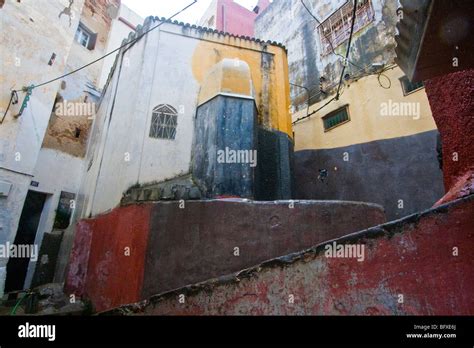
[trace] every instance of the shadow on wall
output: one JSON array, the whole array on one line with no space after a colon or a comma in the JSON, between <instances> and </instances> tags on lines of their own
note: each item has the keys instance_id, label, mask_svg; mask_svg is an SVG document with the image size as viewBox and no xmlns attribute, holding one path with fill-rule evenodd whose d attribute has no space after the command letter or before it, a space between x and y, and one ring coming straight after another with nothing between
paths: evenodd
<instances>
[{"instance_id":1,"label":"shadow on wall","mask_svg":"<svg viewBox=\"0 0 474 348\"><path fill-rule=\"evenodd\" d=\"M388 221L394 220L432 207L444 194L444 190L442 172L439 166L437 147L438 131L430 131L411 136L371 142L333 149L299 151L295 153L295 199L335 200L358 201L377 203L385 208ZM318 178L320 170L327 170L327 178Z\"/></svg>"}]
</instances>

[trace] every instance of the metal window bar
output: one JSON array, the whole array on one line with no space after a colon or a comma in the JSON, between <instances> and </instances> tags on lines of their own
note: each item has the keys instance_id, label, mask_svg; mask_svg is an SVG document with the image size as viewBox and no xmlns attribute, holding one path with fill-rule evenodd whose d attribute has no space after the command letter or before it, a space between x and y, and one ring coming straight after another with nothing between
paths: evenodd
<instances>
[{"instance_id":1,"label":"metal window bar","mask_svg":"<svg viewBox=\"0 0 474 348\"><path fill-rule=\"evenodd\" d=\"M326 130L330 130L338 125L343 123L349 120L349 116L347 110L347 108L344 108L331 115L327 116L323 118L324 126L325 131Z\"/></svg>"},{"instance_id":2,"label":"metal window bar","mask_svg":"<svg viewBox=\"0 0 474 348\"><path fill-rule=\"evenodd\" d=\"M334 13L319 26L319 31L324 55L331 53L331 45L327 40L331 40L332 45L335 49L349 38L351 24L352 21L351 14L353 2L348 2ZM354 25L354 31L355 33L373 21L375 17L375 13L370 0L367 0L359 5L357 10L356 21Z\"/></svg>"},{"instance_id":3,"label":"metal window bar","mask_svg":"<svg viewBox=\"0 0 474 348\"><path fill-rule=\"evenodd\" d=\"M152 114L152 119L149 136L155 138L174 140L176 136L177 122L177 113L174 112L169 108L159 108L155 108ZM171 110L172 112L167 112L163 110Z\"/></svg>"}]
</instances>

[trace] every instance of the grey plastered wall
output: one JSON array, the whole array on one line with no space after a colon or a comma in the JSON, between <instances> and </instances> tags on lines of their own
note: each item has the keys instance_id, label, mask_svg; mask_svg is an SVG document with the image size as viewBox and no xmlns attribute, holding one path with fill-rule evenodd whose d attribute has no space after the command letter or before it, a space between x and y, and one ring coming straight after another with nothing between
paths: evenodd
<instances>
[{"instance_id":1,"label":"grey plastered wall","mask_svg":"<svg viewBox=\"0 0 474 348\"><path fill-rule=\"evenodd\" d=\"M313 201L294 202L291 206L289 201L268 202L190 201L186 203L186 209L181 209L173 202L158 202L152 208L146 253L142 295L143 299L173 289L233 273L255 265L263 261L309 248L321 242L346 235L385 222L385 216L381 207L377 205L357 202Z\"/></svg>"},{"instance_id":2,"label":"grey plastered wall","mask_svg":"<svg viewBox=\"0 0 474 348\"><path fill-rule=\"evenodd\" d=\"M311 150L299 151L295 153L295 183L296 189L295 198L300 199L347 200L373 202L382 205L386 211L387 218L391 221L429 208L444 195L442 172L439 166L437 148L437 131L430 131L415 135L371 142L333 149ZM319 170L328 170L328 177L323 183L318 178Z\"/></svg>"},{"instance_id":3,"label":"grey plastered wall","mask_svg":"<svg viewBox=\"0 0 474 348\"><path fill-rule=\"evenodd\" d=\"M270 200L291 199L293 196L293 163L294 145L292 140L284 133L272 130L272 131L259 127L258 130L258 157L256 196L256 200Z\"/></svg>"}]
</instances>

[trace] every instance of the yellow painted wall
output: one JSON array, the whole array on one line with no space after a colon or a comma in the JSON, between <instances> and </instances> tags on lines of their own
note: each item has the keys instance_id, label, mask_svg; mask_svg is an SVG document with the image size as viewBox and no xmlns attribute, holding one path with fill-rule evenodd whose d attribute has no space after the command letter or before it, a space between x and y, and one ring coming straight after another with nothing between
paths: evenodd
<instances>
[{"instance_id":1,"label":"yellow painted wall","mask_svg":"<svg viewBox=\"0 0 474 348\"><path fill-rule=\"evenodd\" d=\"M308 119L301 121L294 125L295 135L295 150L318 149L326 149L342 147L374 141L412 135L437 129L424 88L405 96L399 80L405 74L398 67L383 73L392 80L390 89L385 89L379 86L376 75L365 77L345 87L342 95L339 100L333 102ZM416 120L412 117L400 116L381 116L381 103L388 102L389 98L394 102L416 102L420 104L420 118ZM325 132L322 118L326 115L349 103L350 121ZM311 107L310 112L319 108L330 100L331 96ZM293 121L306 115L306 108L293 116ZM383 76L381 80L385 86L388 82Z\"/></svg>"},{"instance_id":2,"label":"yellow painted wall","mask_svg":"<svg viewBox=\"0 0 474 348\"><path fill-rule=\"evenodd\" d=\"M265 127L283 132L292 138L292 132L291 116L289 111L290 101L287 55L284 49L280 47L229 36L219 35L212 33L206 33L196 48L194 54L192 64L194 77L202 86L210 72L211 74L214 66L224 59L237 59L245 62L249 65L254 88L255 98L259 114L259 123ZM201 92L202 99L206 99L221 92L222 84L212 84L206 83L204 87L209 89ZM246 90L248 86L243 86L235 83L235 88L229 88L229 84L226 84L224 92L240 94ZM273 62L269 68L262 68L262 55L270 53L273 58ZM268 89L268 100L266 96L265 89Z\"/></svg>"}]
</instances>

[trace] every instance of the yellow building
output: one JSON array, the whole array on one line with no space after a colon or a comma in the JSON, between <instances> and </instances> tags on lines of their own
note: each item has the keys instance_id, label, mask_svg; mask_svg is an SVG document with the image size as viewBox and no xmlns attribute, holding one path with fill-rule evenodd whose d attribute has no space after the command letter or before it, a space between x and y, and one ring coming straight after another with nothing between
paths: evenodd
<instances>
[{"instance_id":1,"label":"yellow building","mask_svg":"<svg viewBox=\"0 0 474 348\"><path fill-rule=\"evenodd\" d=\"M442 174L438 164L437 141L438 133L422 83L412 85L396 65L385 68L382 74L376 73L344 82L339 99L331 101L335 94L329 95L308 109L304 108L293 115L295 138L295 164L296 198L313 199L333 199L367 201L382 204L386 210L388 217L393 219L430 207L443 195Z\"/></svg>"},{"instance_id":2,"label":"yellow building","mask_svg":"<svg viewBox=\"0 0 474 348\"><path fill-rule=\"evenodd\" d=\"M444 191L437 150L438 134L422 84L410 84L398 67L394 65L399 4L396 0L327 1L307 0L302 1L275 1L255 20L256 36L281 42L287 47L292 104L295 111L293 117L295 137L295 199L333 199L371 202L381 204L386 210L388 219L394 219L429 208L442 196ZM331 101L336 95L341 76L343 83L338 100ZM280 18L286 23L283 27L275 18Z\"/></svg>"}]
</instances>

